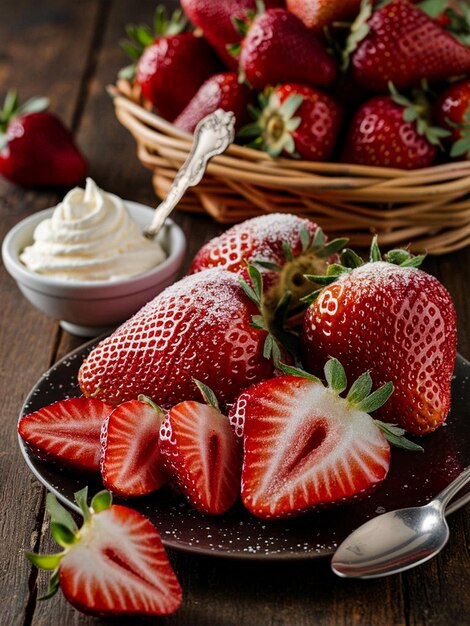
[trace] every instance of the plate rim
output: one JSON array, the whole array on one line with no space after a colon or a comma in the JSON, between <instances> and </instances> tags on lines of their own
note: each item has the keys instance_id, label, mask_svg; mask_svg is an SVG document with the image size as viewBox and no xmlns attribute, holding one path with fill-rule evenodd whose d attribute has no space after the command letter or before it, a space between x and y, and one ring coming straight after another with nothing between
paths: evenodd
<instances>
[{"instance_id":1,"label":"plate rim","mask_svg":"<svg viewBox=\"0 0 470 626\"><path fill-rule=\"evenodd\" d=\"M177 551L197 555L240 560L281 561L307 560L330 557L335 553L336 549L326 550L320 553L312 552L259 553L253 552L231 552L227 550L212 550L196 546L192 546L187 543L167 538L159 531L162 543L166 548ZM17 437L21 453L28 468L35 477L46 489L54 494L58 500L75 513L80 514L80 508L71 502L43 477L32 461L33 454L29 451L18 432ZM97 344L108 336L109 332L100 336L93 338L66 354L43 373L36 381L26 396L19 413L17 425L25 413L26 408L39 383L46 379L51 372L59 367L62 363L91 346ZM446 518L470 502L470 490L459 498L452 500L445 510ZM457 352L456 361L461 360L465 366L470 366L470 361ZM132 504L127 506L132 509Z\"/></svg>"}]
</instances>

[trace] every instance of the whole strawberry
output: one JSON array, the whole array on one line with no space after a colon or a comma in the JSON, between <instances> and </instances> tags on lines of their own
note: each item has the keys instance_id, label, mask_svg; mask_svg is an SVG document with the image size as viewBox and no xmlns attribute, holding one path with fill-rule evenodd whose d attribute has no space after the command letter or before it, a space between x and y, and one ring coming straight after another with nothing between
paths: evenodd
<instances>
[{"instance_id":1,"label":"whole strawberry","mask_svg":"<svg viewBox=\"0 0 470 626\"><path fill-rule=\"evenodd\" d=\"M238 81L238 74L231 72L217 74L206 80L182 112L174 121L175 126L192 134L195 128L201 119L220 108L226 111L232 111L235 115L237 129L249 120L248 107L253 103L253 94L249 88Z\"/></svg>"},{"instance_id":2,"label":"whole strawberry","mask_svg":"<svg viewBox=\"0 0 470 626\"><path fill-rule=\"evenodd\" d=\"M212 388L221 402L229 402L246 386L269 376L273 370L272 362L262 355L267 332L252 325L252 319L259 311L245 294L237 275L224 270L215 269L185 278L166 289L97 346L82 364L79 374L79 382L84 395L107 399L112 405L137 398L140 393L150 397L158 404L165 408L183 400L199 399L199 394L193 378L200 380Z\"/></svg>"},{"instance_id":3,"label":"whole strawberry","mask_svg":"<svg viewBox=\"0 0 470 626\"><path fill-rule=\"evenodd\" d=\"M208 242L198 251L189 269L190 274L213 268L222 268L248 279L249 275L248 266L255 265L262 270L264 289L263 305L269 318L272 315L281 300L288 293L292 294L292 307L298 306L300 298L311 291L311 284L304 278L305 274L325 272L329 262L334 262L338 260L336 252L345 246L347 239L338 239L328 243L321 229L312 221L295 215L274 213L253 218L236 225Z\"/></svg>"},{"instance_id":4,"label":"whole strawberry","mask_svg":"<svg viewBox=\"0 0 470 626\"><path fill-rule=\"evenodd\" d=\"M399 89L419 85L423 79L433 82L444 80L470 72L470 49L436 23L417 7L405 0L393 0L372 14L371 2L365 2L360 16L355 24L346 47L346 52L351 54L352 71L355 79L362 88L376 92L386 92L389 80Z\"/></svg>"},{"instance_id":5,"label":"whole strawberry","mask_svg":"<svg viewBox=\"0 0 470 626\"><path fill-rule=\"evenodd\" d=\"M331 97L312 87L293 83L288 83L269 90L260 97L261 108L254 112L257 120L240 131L239 137L255 137L250 146L267 152L273 157L295 155L305 160L322 161L330 159L334 150L342 119L342 113L340 107Z\"/></svg>"},{"instance_id":6,"label":"whole strawberry","mask_svg":"<svg viewBox=\"0 0 470 626\"><path fill-rule=\"evenodd\" d=\"M446 418L450 405L450 387L456 353L456 314L450 295L437 279L416 268L422 259L401 250L390 251L383 262L375 240L372 245L370 261L365 263L351 251L344 251L341 258L349 267L331 266L323 280L326 285L306 312L301 340L305 364L312 373L319 373L329 355L341 360L349 377L355 377L368 368L376 386L391 380L395 388L392 398L377 414L385 421L398 424L411 433L423 434L434 431ZM318 283L322 279L315 275L314 280Z\"/></svg>"},{"instance_id":7,"label":"whole strawberry","mask_svg":"<svg viewBox=\"0 0 470 626\"><path fill-rule=\"evenodd\" d=\"M336 64L333 58L326 50L316 36L309 31L299 18L284 9L272 9L256 16L247 29L247 33L241 44L239 67L242 76L256 89L262 89L269 85L276 85L280 83L295 82L318 86L331 84L336 76Z\"/></svg>"},{"instance_id":8,"label":"whole strawberry","mask_svg":"<svg viewBox=\"0 0 470 626\"><path fill-rule=\"evenodd\" d=\"M26 556L35 567L52 571L48 593L39 599L44 600L53 596L60 588L64 596L72 606L83 613L101 617L139 615L167 615L175 612L181 604L182 592L175 574L168 560L158 532L147 518L130 508L112 504L111 494L107 491L98 492L88 505L86 487L73 495L82 512L83 524L78 528L71 514L59 504L54 495L49 493L47 497L47 509L51 518L51 533L63 550L53 554L39 554L26 551Z\"/></svg>"},{"instance_id":9,"label":"whole strawberry","mask_svg":"<svg viewBox=\"0 0 470 626\"><path fill-rule=\"evenodd\" d=\"M127 33L132 41L122 42L122 47L134 58L135 63L124 70L121 76L134 79L141 89L143 97L153 104L158 113L168 120L173 121L188 103L205 80L220 69L220 65L208 43L202 38L191 32L181 32L185 26L185 22L181 15L181 11L175 11L171 20L166 20L164 7L158 6L155 15L155 34L147 26L127 26Z\"/></svg>"},{"instance_id":10,"label":"whole strawberry","mask_svg":"<svg viewBox=\"0 0 470 626\"><path fill-rule=\"evenodd\" d=\"M470 79L453 85L443 92L435 106L435 116L437 124L443 128L447 129L451 134L449 141L452 145L450 152L450 157L464 157L469 158L470 152Z\"/></svg>"},{"instance_id":11,"label":"whole strawberry","mask_svg":"<svg viewBox=\"0 0 470 626\"><path fill-rule=\"evenodd\" d=\"M6 97L3 110L0 114L0 174L15 184L25 187L54 186L74 186L83 180L86 174L87 166L85 159L75 144L71 133L57 116L47 111L49 101L45 98L33 98L20 106L16 91L10 90Z\"/></svg>"},{"instance_id":12,"label":"whole strawberry","mask_svg":"<svg viewBox=\"0 0 470 626\"><path fill-rule=\"evenodd\" d=\"M241 35L236 27L236 23L245 20L250 12L254 14L256 7L256 0L226 0L222 1L204 0L181 0L181 4L186 14L193 24L203 30L205 37L214 48L227 67L235 71L238 67L238 60L228 52L228 46L241 40ZM265 0L266 9L284 6L283 0Z\"/></svg>"},{"instance_id":13,"label":"whole strawberry","mask_svg":"<svg viewBox=\"0 0 470 626\"><path fill-rule=\"evenodd\" d=\"M288 10L298 16L308 28L315 32L321 33L326 26L330 26L332 23L351 19L355 17L359 11L362 0L286 0Z\"/></svg>"},{"instance_id":14,"label":"whole strawberry","mask_svg":"<svg viewBox=\"0 0 470 626\"><path fill-rule=\"evenodd\" d=\"M344 162L364 165L413 169L430 166L435 160L440 139L449 133L444 129L429 126L421 111L422 107L414 104L394 91L393 96L377 96L365 102L356 112L347 131L342 157Z\"/></svg>"}]
</instances>

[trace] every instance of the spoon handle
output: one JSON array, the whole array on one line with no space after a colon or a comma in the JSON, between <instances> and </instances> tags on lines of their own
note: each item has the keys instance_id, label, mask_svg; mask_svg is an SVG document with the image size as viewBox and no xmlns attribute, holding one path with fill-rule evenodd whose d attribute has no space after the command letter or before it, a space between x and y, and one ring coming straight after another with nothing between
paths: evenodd
<instances>
[{"instance_id":1,"label":"spoon handle","mask_svg":"<svg viewBox=\"0 0 470 626\"><path fill-rule=\"evenodd\" d=\"M463 470L461 474L440 493L435 499L435 501L440 503L443 509L452 497L464 486L470 481L470 466L469 466Z\"/></svg>"},{"instance_id":2,"label":"spoon handle","mask_svg":"<svg viewBox=\"0 0 470 626\"><path fill-rule=\"evenodd\" d=\"M209 161L212 157L223 153L234 140L235 115L231 112L227 112L218 108L215 112L202 119L196 127L191 152L183 165L176 175L174 180L166 197L156 209L151 224L143 231L146 237L153 239L163 225L166 219L177 205L189 187L195 186L201 181Z\"/></svg>"}]
</instances>

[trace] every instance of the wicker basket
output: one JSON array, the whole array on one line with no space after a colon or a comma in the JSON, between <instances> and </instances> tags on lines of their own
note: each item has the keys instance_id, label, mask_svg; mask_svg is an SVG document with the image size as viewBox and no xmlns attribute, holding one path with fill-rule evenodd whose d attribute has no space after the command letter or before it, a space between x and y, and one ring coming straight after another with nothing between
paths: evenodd
<instances>
[{"instance_id":1,"label":"wicker basket","mask_svg":"<svg viewBox=\"0 0 470 626\"><path fill-rule=\"evenodd\" d=\"M371 233L378 233L383 247L409 243L412 251L442 254L465 247L470 241L470 161L454 162L414 171L333 163L319 163L282 159L273 160L262 152L232 144L226 153L213 159L202 182L187 194L180 204L182 210L208 213L220 223L233 223L268 212L291 212L316 220L330 236L349 236L351 245L362 247L370 245ZM156 193L161 199L165 196L176 172L187 157L192 141L192 137L156 115L142 104L139 93L127 81L119 81L115 87L111 87L117 118L136 138L138 159L153 172L153 182Z\"/></svg>"}]
</instances>

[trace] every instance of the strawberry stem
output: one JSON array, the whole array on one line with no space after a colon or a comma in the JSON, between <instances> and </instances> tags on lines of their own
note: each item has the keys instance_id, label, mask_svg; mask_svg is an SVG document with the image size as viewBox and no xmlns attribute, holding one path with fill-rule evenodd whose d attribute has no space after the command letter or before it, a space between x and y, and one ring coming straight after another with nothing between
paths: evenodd
<instances>
[{"instance_id":1,"label":"strawberry stem","mask_svg":"<svg viewBox=\"0 0 470 626\"><path fill-rule=\"evenodd\" d=\"M201 393L206 404L210 406L220 412L219 404L217 398L215 394L211 388L195 378L191 378L196 385Z\"/></svg>"}]
</instances>

